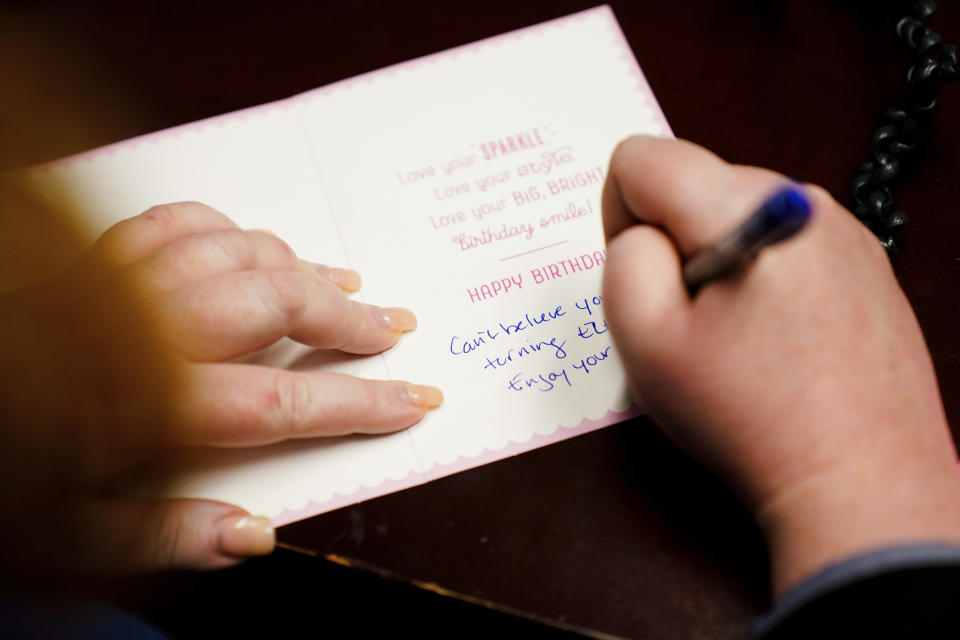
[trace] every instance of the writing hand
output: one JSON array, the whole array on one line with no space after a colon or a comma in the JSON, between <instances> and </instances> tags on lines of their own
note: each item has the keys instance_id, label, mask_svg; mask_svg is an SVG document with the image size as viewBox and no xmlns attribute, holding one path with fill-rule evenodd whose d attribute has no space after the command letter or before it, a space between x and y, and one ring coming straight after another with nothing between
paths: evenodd
<instances>
[{"instance_id":1,"label":"writing hand","mask_svg":"<svg viewBox=\"0 0 960 640\"><path fill-rule=\"evenodd\" d=\"M960 541L960 476L931 361L916 319L878 242L820 187L803 186L813 205L813 219L797 237L764 251L735 276L709 284L691 300L682 282L681 263L735 226L786 179L765 169L730 165L691 143L639 137L623 142L613 156L603 198L604 222L609 245L603 297L610 329L632 383L652 417L669 436L732 483L753 510L770 543L777 592L838 558L899 541Z\"/></svg>"}]
</instances>

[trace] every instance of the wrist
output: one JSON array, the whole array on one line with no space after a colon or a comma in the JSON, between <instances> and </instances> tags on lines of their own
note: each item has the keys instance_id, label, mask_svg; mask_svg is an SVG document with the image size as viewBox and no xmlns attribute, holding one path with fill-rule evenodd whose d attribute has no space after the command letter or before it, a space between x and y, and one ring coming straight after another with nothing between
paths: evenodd
<instances>
[{"instance_id":1,"label":"wrist","mask_svg":"<svg viewBox=\"0 0 960 640\"><path fill-rule=\"evenodd\" d=\"M785 487L758 506L756 516L770 547L774 594L778 596L800 580L837 561L875 549L902 543L939 543L960 544L960 472L953 449L949 445L931 450L871 452L846 457L842 462L817 470Z\"/></svg>"}]
</instances>

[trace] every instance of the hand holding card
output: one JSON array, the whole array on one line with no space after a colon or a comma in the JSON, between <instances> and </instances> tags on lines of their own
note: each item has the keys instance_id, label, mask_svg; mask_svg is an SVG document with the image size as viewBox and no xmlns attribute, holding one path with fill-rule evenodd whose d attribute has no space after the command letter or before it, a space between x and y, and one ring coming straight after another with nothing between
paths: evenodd
<instances>
[{"instance_id":1,"label":"hand holding card","mask_svg":"<svg viewBox=\"0 0 960 640\"><path fill-rule=\"evenodd\" d=\"M4 398L15 384L24 400L4 413L10 423L24 427L5 441L5 458L46 461L39 469L25 474L37 495L20 508L4 508L4 516L31 523L39 516L29 511L53 499L65 506L70 540L55 540L62 527L50 527L51 541L38 555L47 558L51 569L115 571L224 567L273 549L274 532L269 520L222 502L190 499L154 500L121 498L131 477L162 469L173 446L198 443L222 447L254 446L286 440L358 433L384 433L409 427L443 401L439 388L398 381L367 380L332 372L293 371L260 365L225 362L291 335L316 348L371 355L389 348L417 322L407 309L374 307L349 300L336 283L351 289L360 282L357 273L304 262L280 239L266 232L240 230L227 216L197 202L157 206L106 231L80 266L57 280L7 294L2 305L17 312L3 315L9 335L20 335L19 346L5 353L5 370L18 369L20 380L6 380ZM47 354L59 345L65 316L78 331L67 349ZM39 404L34 401L49 386L59 391ZM77 407L85 407L89 420L77 420Z\"/></svg>"}]
</instances>

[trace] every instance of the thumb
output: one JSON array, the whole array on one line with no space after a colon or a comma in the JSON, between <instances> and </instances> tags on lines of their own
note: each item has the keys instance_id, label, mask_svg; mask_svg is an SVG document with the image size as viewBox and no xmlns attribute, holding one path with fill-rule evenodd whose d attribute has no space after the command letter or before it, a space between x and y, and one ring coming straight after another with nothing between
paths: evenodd
<instances>
[{"instance_id":1,"label":"thumb","mask_svg":"<svg viewBox=\"0 0 960 640\"><path fill-rule=\"evenodd\" d=\"M270 554L275 546L275 532L268 518L253 516L239 507L219 502L191 499L165 500L113 500L90 503L85 510L87 516L82 524L86 539L81 547L83 564L90 570L113 572L142 572L175 569L219 569L235 565L247 557Z\"/></svg>"}]
</instances>

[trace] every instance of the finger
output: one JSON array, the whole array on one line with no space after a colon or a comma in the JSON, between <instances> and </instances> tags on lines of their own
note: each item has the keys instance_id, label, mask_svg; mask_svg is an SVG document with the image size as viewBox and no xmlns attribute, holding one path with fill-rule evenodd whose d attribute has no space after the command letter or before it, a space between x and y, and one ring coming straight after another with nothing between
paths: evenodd
<instances>
[{"instance_id":1,"label":"finger","mask_svg":"<svg viewBox=\"0 0 960 640\"><path fill-rule=\"evenodd\" d=\"M265 366L238 364L193 364L180 403L180 439L187 444L219 446L256 446L294 439L357 433L378 434L400 430L419 422L429 410L440 405L443 400L442 392L434 387L398 381L374 381L332 372L294 372Z\"/></svg>"},{"instance_id":2,"label":"finger","mask_svg":"<svg viewBox=\"0 0 960 640\"><path fill-rule=\"evenodd\" d=\"M177 239L137 262L133 267L140 280L165 289L173 289L229 272L256 269L283 269L298 270L302 264L288 244L276 236L268 233L230 228L185 236ZM314 272L306 265L302 265L305 272Z\"/></svg>"},{"instance_id":3,"label":"finger","mask_svg":"<svg viewBox=\"0 0 960 640\"><path fill-rule=\"evenodd\" d=\"M300 272L279 270L257 270L230 273L209 279L173 294L159 312L166 316L161 325L167 327L173 345L190 359L202 361L223 360L259 350L286 336L313 347L362 354L378 353L394 345L401 334L416 328L416 318L410 311L400 308L381 308L352 301L332 283Z\"/></svg>"},{"instance_id":4,"label":"finger","mask_svg":"<svg viewBox=\"0 0 960 640\"><path fill-rule=\"evenodd\" d=\"M298 270L326 279L345 291L356 291L360 284L360 277L355 271L330 267L300 260L290 246L276 235L265 231L230 228L209 232L192 234L177 239L137 262L133 267L137 280L165 289L173 289L228 272L255 269L281 269Z\"/></svg>"},{"instance_id":5,"label":"finger","mask_svg":"<svg viewBox=\"0 0 960 640\"><path fill-rule=\"evenodd\" d=\"M646 225L638 225L625 230L609 242L603 284L603 294L605 314L618 350L623 355L627 367L642 367L661 348L672 348L671 335L682 335L684 319L690 304L683 281L681 261L671 240L657 229Z\"/></svg>"},{"instance_id":6,"label":"finger","mask_svg":"<svg viewBox=\"0 0 960 640\"><path fill-rule=\"evenodd\" d=\"M225 215L206 205L195 202L183 202L154 206L143 213L115 224L100 237L93 247L93 255L108 262L123 264L131 263L178 239L192 234L237 228L236 224Z\"/></svg>"},{"instance_id":7,"label":"finger","mask_svg":"<svg viewBox=\"0 0 960 640\"><path fill-rule=\"evenodd\" d=\"M657 226L665 230L675 243L683 256L687 256L707 246L740 223L786 179L778 174L764 169L731 165L704 149L686 141L640 136L624 140L614 152L603 194L603 215L606 237L611 238L632 224L643 223Z\"/></svg>"},{"instance_id":8,"label":"finger","mask_svg":"<svg viewBox=\"0 0 960 640\"><path fill-rule=\"evenodd\" d=\"M92 502L84 507L85 553L81 561L98 572L138 572L177 569L219 569L234 565L248 557L269 554L275 546L275 532L267 518L253 516L236 506L207 500L173 499L169 500L113 500Z\"/></svg>"}]
</instances>

